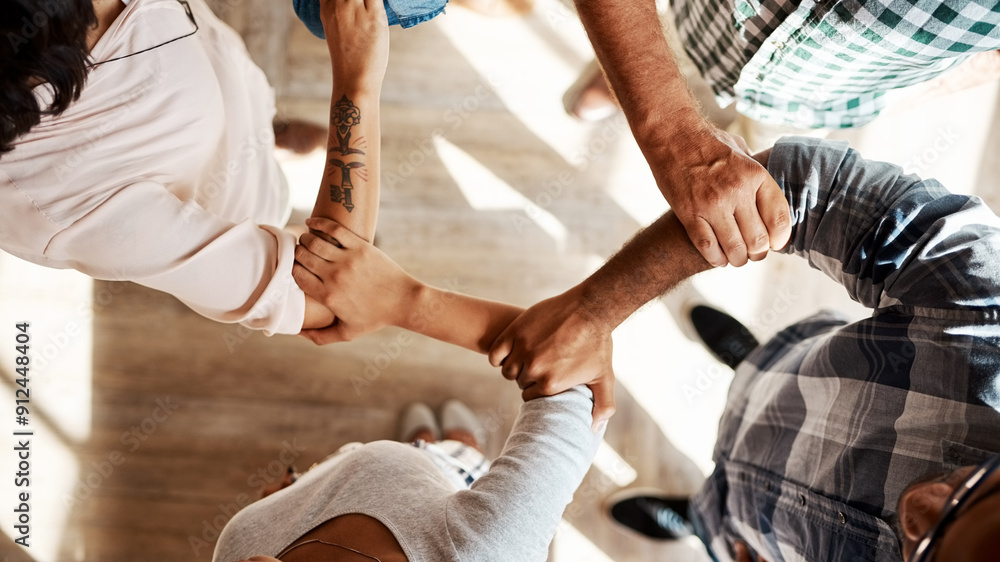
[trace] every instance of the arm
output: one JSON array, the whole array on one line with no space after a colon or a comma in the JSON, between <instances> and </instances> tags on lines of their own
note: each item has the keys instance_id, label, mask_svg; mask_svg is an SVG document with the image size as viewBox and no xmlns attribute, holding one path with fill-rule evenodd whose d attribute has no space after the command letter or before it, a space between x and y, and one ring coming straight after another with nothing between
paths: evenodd
<instances>
[{"instance_id":1,"label":"arm","mask_svg":"<svg viewBox=\"0 0 1000 562\"><path fill-rule=\"evenodd\" d=\"M585 387L577 387L556 396L530 401L523 405L502 453L491 465L489 472L474 483L471 489L457 492L449 504L447 512L448 532L461 560L497 560L497 553L503 553L502 560L545 560L548 547L564 512L588 470L603 436L590 430L593 402L590 392Z\"/></svg>"},{"instance_id":2,"label":"arm","mask_svg":"<svg viewBox=\"0 0 1000 562\"><path fill-rule=\"evenodd\" d=\"M845 287L852 298L866 306L878 309L901 306L948 310L951 316L958 310L1000 306L1000 270L996 266L996 248L1000 247L1000 221L981 199L950 193L936 181L905 174L897 165L863 159L845 143L793 137L780 140L772 150L767 166L788 196L794 225L787 252L798 255Z\"/></svg>"},{"instance_id":3,"label":"arm","mask_svg":"<svg viewBox=\"0 0 1000 562\"><path fill-rule=\"evenodd\" d=\"M301 288L338 315L334 325L323 330L304 331L303 335L319 345L349 340L389 325L397 326L480 353L487 353L491 344L506 327L525 311L519 307L442 290L427 286L411 277L381 251L343 226L325 219L309 219L306 224L323 237L310 233L304 234L296 251L296 264L292 273ZM601 396L600 408L595 407L593 422L596 430L614 411L610 335L596 345L600 364L599 374L582 383ZM540 384L530 388L523 387L522 397L527 400L555 393L548 384ZM329 243L328 239L338 240L337 244Z\"/></svg>"},{"instance_id":4,"label":"arm","mask_svg":"<svg viewBox=\"0 0 1000 562\"><path fill-rule=\"evenodd\" d=\"M379 202L380 137L379 100L388 55L388 25L383 2L369 1L367 6L359 0L348 2L325 1L321 13L333 69L333 77L327 159L312 216L333 219L368 241L373 239L376 227ZM314 329L329 326L335 321L334 314L312 298L307 296L303 329Z\"/></svg>"},{"instance_id":5,"label":"arm","mask_svg":"<svg viewBox=\"0 0 1000 562\"><path fill-rule=\"evenodd\" d=\"M197 312L216 321L241 324L270 333L294 334L299 331L303 317L303 294L291 277L295 244L294 236L281 229L248 221L233 223L203 209L193 202L183 202L161 185L145 182L124 187L82 218L61 231L50 240L44 254L50 265L72 268L99 279L129 280L172 295Z\"/></svg>"},{"instance_id":6,"label":"arm","mask_svg":"<svg viewBox=\"0 0 1000 562\"><path fill-rule=\"evenodd\" d=\"M586 384L595 390L594 424L609 418L614 412L614 375L611 367L612 331L636 310L690 276L711 268L690 241L672 210L640 232L603 266L582 283L562 294L534 305L509 325L492 346L489 355L491 365L501 366L504 377L518 382L528 398L559 393L578 384Z\"/></svg>"},{"instance_id":7,"label":"arm","mask_svg":"<svg viewBox=\"0 0 1000 562\"><path fill-rule=\"evenodd\" d=\"M789 230L787 208L779 190L764 168L751 158L742 140L717 129L702 117L664 38L652 0L576 0L576 6L609 82L619 101L661 191L705 259L718 267L729 263L738 266L764 257L769 247L778 248L784 246Z\"/></svg>"},{"instance_id":8,"label":"arm","mask_svg":"<svg viewBox=\"0 0 1000 562\"><path fill-rule=\"evenodd\" d=\"M350 340L390 325L400 327L484 354L493 340L523 309L510 305L442 290L428 286L411 277L381 251L343 226L326 219L308 219L307 224L315 233L304 234L296 251L296 264L292 274L301 287L323 305L336 313L337 319L333 326L323 330L304 331L302 335L320 345ZM330 238L337 240L338 244L326 242Z\"/></svg>"}]
</instances>

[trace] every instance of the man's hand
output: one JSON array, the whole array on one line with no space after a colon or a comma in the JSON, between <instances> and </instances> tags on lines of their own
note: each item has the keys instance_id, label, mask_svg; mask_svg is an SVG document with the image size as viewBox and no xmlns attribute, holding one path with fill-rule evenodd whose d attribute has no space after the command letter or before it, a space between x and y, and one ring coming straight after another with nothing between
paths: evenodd
<instances>
[{"instance_id":1,"label":"man's hand","mask_svg":"<svg viewBox=\"0 0 1000 562\"><path fill-rule=\"evenodd\" d=\"M579 286L560 295L541 302L528 309L515 320L497 337L489 352L490 364L501 368L502 375L509 380L516 380L525 400L558 394L580 384L589 386L594 395L593 419L595 430L615 413L611 329L597 321L584 307Z\"/></svg>"},{"instance_id":2,"label":"man's hand","mask_svg":"<svg viewBox=\"0 0 1000 562\"><path fill-rule=\"evenodd\" d=\"M296 261L292 273L294 279L306 294L331 310L336 316L335 322L327 328L301 331L301 335L319 345L350 340L389 325L401 325L421 285L381 251L340 224L324 218L310 218L306 222L313 232L303 234L296 250Z\"/></svg>"},{"instance_id":3,"label":"man's hand","mask_svg":"<svg viewBox=\"0 0 1000 562\"><path fill-rule=\"evenodd\" d=\"M750 260L762 260L769 247L776 249L784 246L790 234L790 220L787 205L772 178L750 158L745 143L708 123L702 115L664 37L653 0L575 0L578 12L608 79L661 191L699 252L709 264L719 267L730 263L738 267Z\"/></svg>"},{"instance_id":4,"label":"man's hand","mask_svg":"<svg viewBox=\"0 0 1000 562\"><path fill-rule=\"evenodd\" d=\"M743 139L714 128L706 123L694 130L684 132L686 139L682 143L669 143L670 153L646 155L660 188L694 245L706 260L715 267L731 264L738 267L749 261L757 261L765 257L769 248L779 249L787 243L791 230L788 204L781 190L765 169L751 157Z\"/></svg>"},{"instance_id":5,"label":"man's hand","mask_svg":"<svg viewBox=\"0 0 1000 562\"><path fill-rule=\"evenodd\" d=\"M320 13L333 66L334 88L346 89L358 87L380 90L387 65L389 37L387 17L382 0L323 0Z\"/></svg>"}]
</instances>

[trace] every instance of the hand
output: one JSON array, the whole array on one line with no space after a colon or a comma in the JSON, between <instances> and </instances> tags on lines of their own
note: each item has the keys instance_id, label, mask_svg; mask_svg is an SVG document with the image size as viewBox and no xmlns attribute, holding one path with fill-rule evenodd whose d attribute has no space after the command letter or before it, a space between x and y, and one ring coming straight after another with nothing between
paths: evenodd
<instances>
[{"instance_id":1,"label":"hand","mask_svg":"<svg viewBox=\"0 0 1000 562\"><path fill-rule=\"evenodd\" d=\"M337 317L330 327L316 330L304 330L299 334L319 345L350 340L389 325L399 325L406 315L421 285L381 251L340 224L325 218L312 218L305 221L312 231L302 235L295 254L296 260L292 273L295 280L305 293L331 310Z\"/></svg>"},{"instance_id":2,"label":"hand","mask_svg":"<svg viewBox=\"0 0 1000 562\"><path fill-rule=\"evenodd\" d=\"M496 367L502 367L501 374L509 380L516 380L524 400L557 394L580 384L586 384L594 394L593 422L595 430L615 413L611 329L601 324L588 313L580 296L582 291L577 286L567 292L534 305L519 316L496 339L489 352L489 362Z\"/></svg>"},{"instance_id":3,"label":"hand","mask_svg":"<svg viewBox=\"0 0 1000 562\"><path fill-rule=\"evenodd\" d=\"M382 0L322 0L320 13L333 67L334 87L344 90L355 87L361 87L380 90L386 69L388 57L389 35L387 17Z\"/></svg>"},{"instance_id":4,"label":"hand","mask_svg":"<svg viewBox=\"0 0 1000 562\"><path fill-rule=\"evenodd\" d=\"M757 261L765 257L769 248L779 249L787 243L791 230L789 206L781 190L765 169L751 157L743 139L712 127L693 137L681 148L682 152L667 158L650 158L657 183L697 249L710 264L720 268L728 263L738 267L749 261ZM676 147L681 143L670 143Z\"/></svg>"}]
</instances>

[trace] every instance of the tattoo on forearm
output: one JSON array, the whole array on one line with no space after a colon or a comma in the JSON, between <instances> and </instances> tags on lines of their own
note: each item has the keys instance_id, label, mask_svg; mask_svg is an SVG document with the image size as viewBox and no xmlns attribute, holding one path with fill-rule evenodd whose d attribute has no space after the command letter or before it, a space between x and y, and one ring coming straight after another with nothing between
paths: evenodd
<instances>
[{"instance_id":1,"label":"tattoo on forearm","mask_svg":"<svg viewBox=\"0 0 1000 562\"><path fill-rule=\"evenodd\" d=\"M360 122L361 116L359 108L350 100L345 95L333 105L331 113L331 122L340 145L330 149L330 152L338 151L343 155L358 154L364 154L364 151L350 147L351 135L352 128Z\"/></svg>"},{"instance_id":2,"label":"tattoo on forearm","mask_svg":"<svg viewBox=\"0 0 1000 562\"><path fill-rule=\"evenodd\" d=\"M340 160L335 159L331 159L329 163L340 168L342 172L342 176L341 185L330 184L330 192L331 201L337 203L342 203L349 213L354 207L351 194L353 187L351 176L351 170L357 168L361 168L365 165L360 162L355 162L345 163Z\"/></svg>"}]
</instances>

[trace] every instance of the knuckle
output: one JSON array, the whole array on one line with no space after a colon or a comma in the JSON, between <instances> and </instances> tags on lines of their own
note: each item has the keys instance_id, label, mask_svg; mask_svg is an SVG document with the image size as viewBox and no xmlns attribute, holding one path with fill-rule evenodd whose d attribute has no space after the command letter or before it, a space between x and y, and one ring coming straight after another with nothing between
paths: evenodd
<instances>
[{"instance_id":1,"label":"knuckle","mask_svg":"<svg viewBox=\"0 0 1000 562\"><path fill-rule=\"evenodd\" d=\"M715 242L711 239L704 237L698 237L694 242L697 249L703 253L713 250L715 246Z\"/></svg>"},{"instance_id":2,"label":"knuckle","mask_svg":"<svg viewBox=\"0 0 1000 562\"><path fill-rule=\"evenodd\" d=\"M723 245L727 253L746 254L746 246L742 237L735 236L728 239Z\"/></svg>"},{"instance_id":3,"label":"knuckle","mask_svg":"<svg viewBox=\"0 0 1000 562\"><path fill-rule=\"evenodd\" d=\"M536 384L540 385L539 388L540 393L546 396L550 396L556 394L559 390L558 385L552 378L548 378Z\"/></svg>"},{"instance_id":4,"label":"knuckle","mask_svg":"<svg viewBox=\"0 0 1000 562\"><path fill-rule=\"evenodd\" d=\"M782 212L777 213L765 222L770 230L782 230L788 228L791 223L790 213L786 211L782 210Z\"/></svg>"},{"instance_id":5,"label":"knuckle","mask_svg":"<svg viewBox=\"0 0 1000 562\"><path fill-rule=\"evenodd\" d=\"M307 239L304 238L304 241L300 243L300 247L303 247L314 253L318 253L322 246L320 238L315 236L312 236Z\"/></svg>"},{"instance_id":6,"label":"knuckle","mask_svg":"<svg viewBox=\"0 0 1000 562\"><path fill-rule=\"evenodd\" d=\"M769 245L769 235L765 232L759 232L752 236L749 242L749 247L755 250L759 250L765 248Z\"/></svg>"}]
</instances>

